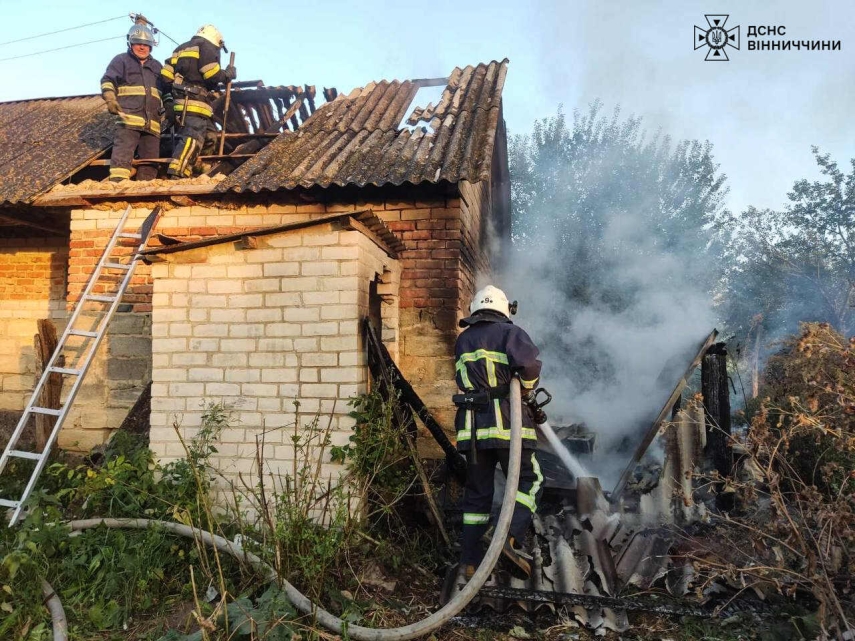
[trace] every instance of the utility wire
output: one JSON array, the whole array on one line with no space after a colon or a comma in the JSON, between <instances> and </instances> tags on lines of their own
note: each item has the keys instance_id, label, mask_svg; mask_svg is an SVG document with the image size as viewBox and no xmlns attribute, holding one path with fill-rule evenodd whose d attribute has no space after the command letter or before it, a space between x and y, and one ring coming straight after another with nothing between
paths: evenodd
<instances>
[{"instance_id":1,"label":"utility wire","mask_svg":"<svg viewBox=\"0 0 855 641\"><path fill-rule=\"evenodd\" d=\"M118 39L125 39L125 36L112 36L112 37L80 43L31 53L4 58L0 58L0 62L24 58L43 54L62 50L86 45L108 41Z\"/></svg>"},{"instance_id":2,"label":"utility wire","mask_svg":"<svg viewBox=\"0 0 855 641\"><path fill-rule=\"evenodd\" d=\"M48 36L73 30L79 29L120 19L128 17L126 13L122 15L99 21L62 29L55 31L36 35L0 43L0 46L16 43Z\"/></svg>"},{"instance_id":3,"label":"utility wire","mask_svg":"<svg viewBox=\"0 0 855 641\"><path fill-rule=\"evenodd\" d=\"M171 41L175 44L178 45L179 43L167 34L161 30L155 27L155 33L161 34Z\"/></svg>"}]
</instances>

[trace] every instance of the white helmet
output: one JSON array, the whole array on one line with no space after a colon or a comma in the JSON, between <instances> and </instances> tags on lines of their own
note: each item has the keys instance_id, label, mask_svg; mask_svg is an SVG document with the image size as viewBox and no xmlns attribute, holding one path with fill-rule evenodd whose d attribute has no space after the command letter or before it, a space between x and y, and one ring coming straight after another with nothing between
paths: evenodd
<instances>
[{"instance_id":1,"label":"white helmet","mask_svg":"<svg viewBox=\"0 0 855 641\"><path fill-rule=\"evenodd\" d=\"M510 305L507 297L503 291L492 285L488 285L477 292L473 298L469 308L471 314L481 310L494 310L510 318Z\"/></svg>"},{"instance_id":2,"label":"white helmet","mask_svg":"<svg viewBox=\"0 0 855 641\"><path fill-rule=\"evenodd\" d=\"M221 32L214 25L208 24L202 26L196 33L195 35L203 38L219 48L225 49L225 44Z\"/></svg>"}]
</instances>

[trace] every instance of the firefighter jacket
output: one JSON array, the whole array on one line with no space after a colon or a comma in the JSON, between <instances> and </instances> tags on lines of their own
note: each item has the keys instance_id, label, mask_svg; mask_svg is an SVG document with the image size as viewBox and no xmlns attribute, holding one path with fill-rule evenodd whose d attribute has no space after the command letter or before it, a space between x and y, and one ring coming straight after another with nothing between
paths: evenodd
<instances>
[{"instance_id":1,"label":"firefighter jacket","mask_svg":"<svg viewBox=\"0 0 855 641\"><path fill-rule=\"evenodd\" d=\"M178 114L185 110L189 113L209 118L213 115L212 105L214 96L210 95L209 91L215 89L218 84L227 82L228 78L220 65L220 49L209 41L199 36L194 36L190 41L177 47L161 70L161 75L169 89L169 99L174 99L174 109Z\"/></svg>"},{"instance_id":2,"label":"firefighter jacket","mask_svg":"<svg viewBox=\"0 0 855 641\"><path fill-rule=\"evenodd\" d=\"M527 390L533 390L538 382L542 364L538 357L539 351L526 332L500 313L486 310L478 312L459 323L467 328L459 335L455 345L455 377L458 387L464 392L487 392L488 399L474 406L458 406L455 422L458 450L465 451L472 449L473 441L476 449L505 449L510 447L510 410L509 385L513 376L518 375L525 395ZM524 448L535 448L537 440L533 415L529 407L523 403L522 412L523 424L522 435Z\"/></svg>"},{"instance_id":3,"label":"firefighter jacket","mask_svg":"<svg viewBox=\"0 0 855 641\"><path fill-rule=\"evenodd\" d=\"M112 58L101 80L101 91L105 101L112 93L116 98L121 109L120 119L123 126L160 136L161 115L163 111L162 96L163 84L161 73L162 64L150 56L142 62L129 50Z\"/></svg>"}]
</instances>

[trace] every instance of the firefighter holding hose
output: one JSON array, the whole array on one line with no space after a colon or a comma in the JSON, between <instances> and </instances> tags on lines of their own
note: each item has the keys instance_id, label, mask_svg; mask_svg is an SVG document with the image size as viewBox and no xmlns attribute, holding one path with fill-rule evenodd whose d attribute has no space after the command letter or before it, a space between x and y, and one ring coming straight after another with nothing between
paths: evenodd
<instances>
[{"instance_id":1,"label":"firefighter holding hose","mask_svg":"<svg viewBox=\"0 0 855 641\"><path fill-rule=\"evenodd\" d=\"M543 478L535 451L537 440L535 425L546 419L532 402L541 371L539 351L527 333L509 319L516 310L516 303L511 304L502 290L491 285L477 291L470 306L470 315L458 323L464 329L455 344L455 379L462 393L452 396L457 409L455 421L458 449L467 457L467 480L464 492L461 566L467 579L473 575L483 556L481 539L488 529L493 498L495 468L498 463L507 475L510 440L510 409L509 390L512 377L517 376L521 383L524 401L522 409L522 441L523 453L515 507L507 540L501 553L509 570L520 579L531 576L530 562L516 547L524 539L541 496Z\"/></svg>"}]
</instances>

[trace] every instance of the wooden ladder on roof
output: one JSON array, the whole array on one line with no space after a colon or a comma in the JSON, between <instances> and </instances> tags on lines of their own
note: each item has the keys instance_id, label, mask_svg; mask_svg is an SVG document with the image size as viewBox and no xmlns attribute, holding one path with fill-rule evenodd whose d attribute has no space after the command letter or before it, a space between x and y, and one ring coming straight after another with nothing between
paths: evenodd
<instances>
[{"instance_id":1,"label":"wooden ladder on roof","mask_svg":"<svg viewBox=\"0 0 855 641\"><path fill-rule=\"evenodd\" d=\"M10 527L16 524L48 460L50 453L111 320L115 314L130 283L136 265L161 212L160 206L154 208L136 232L125 231L132 208L128 205L77 302L65 329L32 394L16 427L0 458L0 476L12 458L36 462L21 495L14 499L0 497L0 507L13 509L9 523ZM30 422L37 414L55 419L42 452L36 452L18 449L19 440ZM72 381L65 399L61 401L58 408L43 407L40 403L51 376L65 376ZM65 359L68 353L73 354L73 359ZM65 366L69 362L73 362L74 366Z\"/></svg>"}]
</instances>

